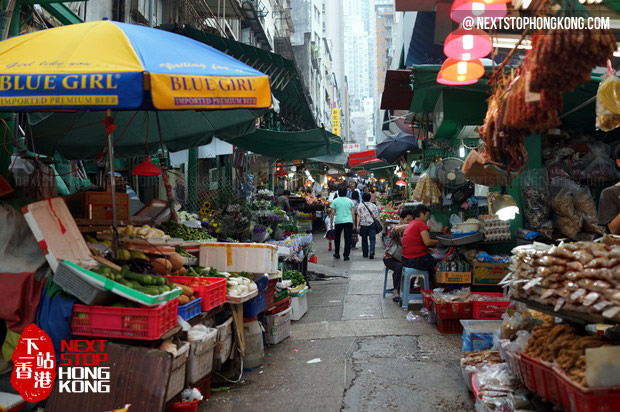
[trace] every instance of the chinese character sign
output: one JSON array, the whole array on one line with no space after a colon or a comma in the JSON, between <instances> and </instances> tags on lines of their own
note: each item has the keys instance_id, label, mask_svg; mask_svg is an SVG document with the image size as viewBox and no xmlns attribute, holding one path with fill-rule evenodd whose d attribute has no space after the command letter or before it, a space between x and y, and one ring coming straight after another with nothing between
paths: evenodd
<instances>
[{"instance_id":1,"label":"chinese character sign","mask_svg":"<svg viewBox=\"0 0 620 412\"><path fill-rule=\"evenodd\" d=\"M355 153L360 152L360 144L343 144L343 151L346 153Z\"/></svg>"},{"instance_id":2,"label":"chinese character sign","mask_svg":"<svg viewBox=\"0 0 620 412\"><path fill-rule=\"evenodd\" d=\"M341 135L340 120L340 109L336 108L332 108L332 133L339 136Z\"/></svg>"},{"instance_id":3,"label":"chinese character sign","mask_svg":"<svg viewBox=\"0 0 620 412\"><path fill-rule=\"evenodd\" d=\"M14 367L11 378L11 384L27 402L38 402L47 398L51 392L56 376L56 361L52 342L47 333L32 323L23 332L12 357Z\"/></svg>"}]
</instances>

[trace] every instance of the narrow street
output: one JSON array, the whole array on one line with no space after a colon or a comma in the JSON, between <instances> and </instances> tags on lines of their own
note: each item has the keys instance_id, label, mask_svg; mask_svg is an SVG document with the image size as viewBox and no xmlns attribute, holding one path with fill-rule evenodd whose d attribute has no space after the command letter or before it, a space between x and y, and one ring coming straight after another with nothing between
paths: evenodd
<instances>
[{"instance_id":1,"label":"narrow street","mask_svg":"<svg viewBox=\"0 0 620 412\"><path fill-rule=\"evenodd\" d=\"M472 397L464 386L459 364L461 352L461 335L440 335L435 325L430 325L423 316L412 322L407 321L406 314L388 295L383 300L382 292L385 269L381 258L383 248L379 242L375 261L362 258L361 249L353 250L349 262L333 259L321 234L314 234L315 252L318 256L318 265L310 264L308 269L326 276L312 282L312 290L308 297L308 313L300 320L292 324L291 337L278 345L265 347L266 360L262 368L245 372L241 384L231 384L229 391L212 393L211 398L202 406L201 411L248 411L271 410L323 411L377 411L456 412L473 410ZM414 313L419 316L420 305L414 305Z\"/></svg>"}]
</instances>

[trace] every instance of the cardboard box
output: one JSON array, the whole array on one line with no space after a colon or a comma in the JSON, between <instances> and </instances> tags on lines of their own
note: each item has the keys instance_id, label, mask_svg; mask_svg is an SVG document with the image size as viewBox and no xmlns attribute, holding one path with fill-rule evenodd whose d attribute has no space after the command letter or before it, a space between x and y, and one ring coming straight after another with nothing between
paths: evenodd
<instances>
[{"instance_id":1,"label":"cardboard box","mask_svg":"<svg viewBox=\"0 0 620 412\"><path fill-rule=\"evenodd\" d=\"M439 283L466 284L471 283L471 272L436 272L436 282Z\"/></svg>"},{"instance_id":2,"label":"cardboard box","mask_svg":"<svg viewBox=\"0 0 620 412\"><path fill-rule=\"evenodd\" d=\"M509 269L510 263L487 263L473 262L473 285L497 285L510 271Z\"/></svg>"},{"instance_id":3,"label":"cardboard box","mask_svg":"<svg viewBox=\"0 0 620 412\"><path fill-rule=\"evenodd\" d=\"M73 216L77 218L82 218L102 220L112 220L112 204L110 192L81 192L63 197L66 203ZM117 215L117 219L124 220L129 218L129 195L126 193L116 193Z\"/></svg>"}]
</instances>

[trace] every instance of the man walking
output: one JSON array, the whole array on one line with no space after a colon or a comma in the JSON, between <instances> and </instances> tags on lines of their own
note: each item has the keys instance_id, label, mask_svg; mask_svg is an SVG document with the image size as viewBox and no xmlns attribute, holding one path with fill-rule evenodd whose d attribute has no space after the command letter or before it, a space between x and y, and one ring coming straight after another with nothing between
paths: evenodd
<instances>
[{"instance_id":1,"label":"man walking","mask_svg":"<svg viewBox=\"0 0 620 412\"><path fill-rule=\"evenodd\" d=\"M335 212L331 214L332 224L335 228L335 249L334 258L339 259L340 257L340 245L341 235L344 231L344 254L343 252L344 261L348 261L351 248L351 241L353 226L354 203L347 196L347 188L340 188L338 191L338 197L332 202L331 207Z\"/></svg>"}]
</instances>

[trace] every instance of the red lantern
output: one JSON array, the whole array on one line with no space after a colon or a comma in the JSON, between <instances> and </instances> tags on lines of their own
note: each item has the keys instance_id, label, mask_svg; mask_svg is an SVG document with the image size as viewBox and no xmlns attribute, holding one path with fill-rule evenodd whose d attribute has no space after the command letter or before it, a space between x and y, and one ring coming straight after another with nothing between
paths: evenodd
<instances>
[{"instance_id":1,"label":"red lantern","mask_svg":"<svg viewBox=\"0 0 620 412\"><path fill-rule=\"evenodd\" d=\"M406 182L402 179L401 179L397 181L396 184L396 185L401 186L406 186Z\"/></svg>"},{"instance_id":2,"label":"red lantern","mask_svg":"<svg viewBox=\"0 0 620 412\"><path fill-rule=\"evenodd\" d=\"M477 29L467 30L463 28L459 28L448 35L445 42L444 51L447 57L459 60L467 61L476 60L487 56L492 50L492 43L490 38L484 31Z\"/></svg>"},{"instance_id":3,"label":"red lantern","mask_svg":"<svg viewBox=\"0 0 620 412\"><path fill-rule=\"evenodd\" d=\"M480 60L470 61L460 61L449 57L443 64L438 76L438 83L440 78L455 85L473 84L484 75L484 68ZM449 83L441 83L444 84L451 84Z\"/></svg>"},{"instance_id":4,"label":"red lantern","mask_svg":"<svg viewBox=\"0 0 620 412\"><path fill-rule=\"evenodd\" d=\"M138 176L157 176L162 174L161 168L158 166L152 163L150 157L146 157L142 162L134 166L132 170L132 174Z\"/></svg>"},{"instance_id":5,"label":"red lantern","mask_svg":"<svg viewBox=\"0 0 620 412\"><path fill-rule=\"evenodd\" d=\"M505 17L507 14L507 8L503 1L500 2L491 0L455 0L451 8L450 17L452 20L460 24L466 19L473 18L484 18L499 19Z\"/></svg>"}]
</instances>

